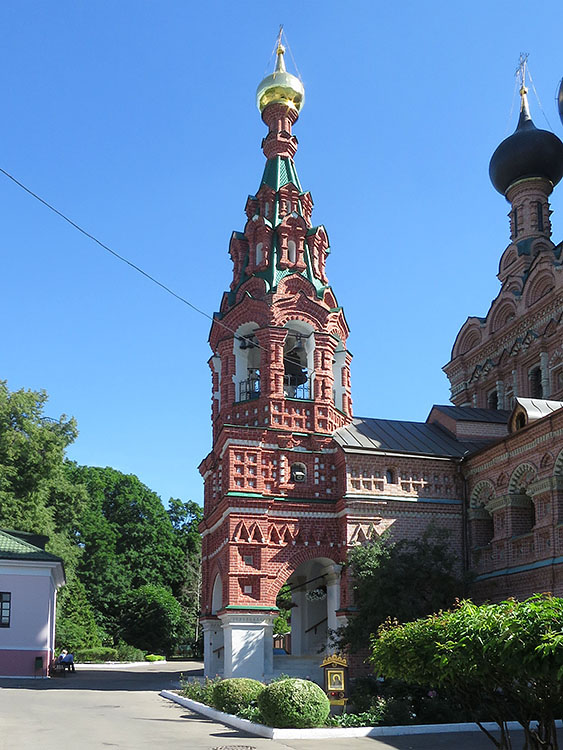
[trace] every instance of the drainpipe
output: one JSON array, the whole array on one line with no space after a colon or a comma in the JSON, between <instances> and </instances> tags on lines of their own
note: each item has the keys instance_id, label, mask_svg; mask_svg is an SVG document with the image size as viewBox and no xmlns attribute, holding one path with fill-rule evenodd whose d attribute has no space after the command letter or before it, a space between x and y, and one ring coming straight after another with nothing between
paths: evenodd
<instances>
[{"instance_id":1,"label":"drainpipe","mask_svg":"<svg viewBox=\"0 0 563 750\"><path fill-rule=\"evenodd\" d=\"M462 567L462 571L465 578L470 568L469 553L469 549L467 513L467 503L468 499L467 490L467 486L463 472L462 464L470 451L466 451L459 461L458 468L458 472L462 485Z\"/></svg>"}]
</instances>

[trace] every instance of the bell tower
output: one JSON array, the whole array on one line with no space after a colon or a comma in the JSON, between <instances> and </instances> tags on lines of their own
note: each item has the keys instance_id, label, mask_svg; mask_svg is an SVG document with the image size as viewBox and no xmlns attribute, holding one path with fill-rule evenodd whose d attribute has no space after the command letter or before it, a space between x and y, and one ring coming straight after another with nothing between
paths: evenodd
<instances>
[{"instance_id":1,"label":"bell tower","mask_svg":"<svg viewBox=\"0 0 563 750\"><path fill-rule=\"evenodd\" d=\"M276 595L290 576L310 577L313 570L326 582L325 630L336 627L340 596L340 542L345 536L338 507L345 490L343 459L332 436L335 430L351 421L350 359L346 344L349 331L343 312L327 280L326 263L330 250L326 229L312 224L312 195L302 189L294 164L298 141L292 131L306 98L301 80L287 72L280 36L274 70L257 88L257 105L268 131L262 142L266 163L258 191L247 198L245 231L232 233L229 250L233 263L233 278L212 323L209 340L211 345L213 449L199 466L204 480L202 616L206 675L263 677L273 674L272 625L277 613ZM294 653L306 653L308 638L303 606L292 618ZM294 600L302 596L296 584Z\"/></svg>"}]
</instances>

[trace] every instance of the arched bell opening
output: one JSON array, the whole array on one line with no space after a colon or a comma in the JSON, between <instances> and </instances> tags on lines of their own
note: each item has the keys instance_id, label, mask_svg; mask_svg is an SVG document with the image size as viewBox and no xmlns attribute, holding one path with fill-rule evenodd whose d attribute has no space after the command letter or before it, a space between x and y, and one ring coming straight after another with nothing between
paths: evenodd
<instances>
[{"instance_id":1,"label":"arched bell opening","mask_svg":"<svg viewBox=\"0 0 563 750\"><path fill-rule=\"evenodd\" d=\"M301 321L291 320L285 326L288 330L284 346L284 395L289 398L303 399L307 400L312 398L312 377L314 361L313 356L315 346L314 337L314 332L311 326Z\"/></svg>"},{"instance_id":2,"label":"arched bell opening","mask_svg":"<svg viewBox=\"0 0 563 750\"><path fill-rule=\"evenodd\" d=\"M332 365L333 379L333 398L335 407L344 412L344 400L345 388L343 380L343 372L346 362L346 351L343 344L340 340L335 351Z\"/></svg>"},{"instance_id":3,"label":"arched bell opening","mask_svg":"<svg viewBox=\"0 0 563 750\"><path fill-rule=\"evenodd\" d=\"M255 333L258 327L257 323L246 323L237 330L234 340L235 367L236 371L233 380L235 384L235 401L247 401L260 397L260 377L261 351Z\"/></svg>"}]
</instances>

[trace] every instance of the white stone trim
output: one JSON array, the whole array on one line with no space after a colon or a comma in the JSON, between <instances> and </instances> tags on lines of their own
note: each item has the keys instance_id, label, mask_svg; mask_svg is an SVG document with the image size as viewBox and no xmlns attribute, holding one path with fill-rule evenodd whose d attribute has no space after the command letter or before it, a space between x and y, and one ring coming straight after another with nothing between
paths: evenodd
<instances>
[{"instance_id":1,"label":"white stone trim","mask_svg":"<svg viewBox=\"0 0 563 750\"><path fill-rule=\"evenodd\" d=\"M468 732L481 732L479 725L472 723L414 725L341 728L286 729L267 727L220 711L167 690L161 690L160 696L211 719L247 732L254 735L271 739L330 739L364 737L377 737L434 734ZM517 721L506 722L509 730L517 730L523 728ZM481 725L489 731L494 731L499 727L493 722L485 722ZM555 720L556 728L563 727L562 720Z\"/></svg>"},{"instance_id":2,"label":"white stone trim","mask_svg":"<svg viewBox=\"0 0 563 750\"><path fill-rule=\"evenodd\" d=\"M246 514L265 515L269 516L272 520L279 518L295 517L300 518L336 518L341 517L344 513L321 512L307 511L296 511L296 512L280 510L271 511L267 508L254 508L230 506L225 510L220 518L208 529L204 530L201 534L202 538L216 530L230 514L235 513Z\"/></svg>"},{"instance_id":3,"label":"white stone trim","mask_svg":"<svg viewBox=\"0 0 563 750\"><path fill-rule=\"evenodd\" d=\"M267 508L251 508L230 506L212 526L201 533L202 538L219 528L227 517L232 513L267 516L273 523L276 519L293 518L304 518L337 519L347 516L353 516L358 513L358 509L347 507L338 512L310 511L271 510ZM386 506L389 501L408 502L423 507L434 502L441 505L450 505L458 509L462 504L462 500L455 498L424 498L424 503L417 498L359 495L346 495L343 499L359 501L368 501L373 509L373 501L383 501ZM412 515L414 511L394 511L393 515ZM449 518L453 515L460 515L453 512L438 514L439 517ZM216 552L229 541L225 540ZM213 553L206 558L211 557Z\"/></svg>"}]
</instances>

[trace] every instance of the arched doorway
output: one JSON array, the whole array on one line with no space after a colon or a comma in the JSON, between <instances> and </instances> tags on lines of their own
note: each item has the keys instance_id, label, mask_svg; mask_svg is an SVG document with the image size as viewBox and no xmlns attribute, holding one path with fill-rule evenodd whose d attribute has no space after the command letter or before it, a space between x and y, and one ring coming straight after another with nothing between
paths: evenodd
<instances>
[{"instance_id":1,"label":"arched doorway","mask_svg":"<svg viewBox=\"0 0 563 750\"><path fill-rule=\"evenodd\" d=\"M337 613L340 606L340 566L328 558L320 557L303 562L287 579L284 589L289 589L291 600L289 621L290 625L291 645L289 654L275 653L274 658L274 673L284 673L293 676L307 676L319 682L321 676L319 666L323 658L323 653L330 649L330 633L344 623L339 621Z\"/></svg>"}]
</instances>

